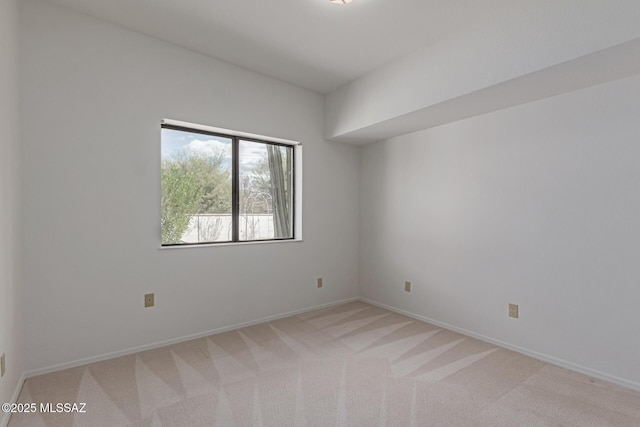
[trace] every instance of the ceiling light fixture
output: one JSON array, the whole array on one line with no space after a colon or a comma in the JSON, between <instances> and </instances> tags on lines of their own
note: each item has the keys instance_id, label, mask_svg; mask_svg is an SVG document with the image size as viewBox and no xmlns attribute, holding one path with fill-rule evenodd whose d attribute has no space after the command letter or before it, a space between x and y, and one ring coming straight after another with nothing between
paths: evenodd
<instances>
[{"instance_id":1,"label":"ceiling light fixture","mask_svg":"<svg viewBox=\"0 0 640 427\"><path fill-rule=\"evenodd\" d=\"M337 4L348 4L352 2L352 0L328 0L332 3Z\"/></svg>"}]
</instances>

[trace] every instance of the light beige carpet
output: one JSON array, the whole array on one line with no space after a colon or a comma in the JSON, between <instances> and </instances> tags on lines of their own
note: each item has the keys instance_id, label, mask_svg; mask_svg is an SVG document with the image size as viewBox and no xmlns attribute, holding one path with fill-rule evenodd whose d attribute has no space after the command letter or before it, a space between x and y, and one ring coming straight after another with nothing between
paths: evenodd
<instances>
[{"instance_id":1,"label":"light beige carpet","mask_svg":"<svg viewBox=\"0 0 640 427\"><path fill-rule=\"evenodd\" d=\"M14 414L11 426L301 426L640 426L640 393L574 373L474 339L359 302L355 302L166 347L27 379L19 398L19 402L86 402L86 413L76 415L61 413Z\"/></svg>"}]
</instances>

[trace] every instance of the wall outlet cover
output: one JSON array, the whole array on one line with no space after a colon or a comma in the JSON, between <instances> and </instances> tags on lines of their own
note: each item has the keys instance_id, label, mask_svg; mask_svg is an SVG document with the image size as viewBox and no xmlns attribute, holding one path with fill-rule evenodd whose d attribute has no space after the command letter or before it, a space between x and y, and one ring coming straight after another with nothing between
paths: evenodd
<instances>
[{"instance_id":1,"label":"wall outlet cover","mask_svg":"<svg viewBox=\"0 0 640 427\"><path fill-rule=\"evenodd\" d=\"M411 292L411 282L409 281L405 281L405 283L404 288L405 292Z\"/></svg>"},{"instance_id":2,"label":"wall outlet cover","mask_svg":"<svg viewBox=\"0 0 640 427\"><path fill-rule=\"evenodd\" d=\"M145 294L145 299L144 306L145 308L154 307L155 304L154 299L154 293L148 293L150 294Z\"/></svg>"},{"instance_id":3,"label":"wall outlet cover","mask_svg":"<svg viewBox=\"0 0 640 427\"><path fill-rule=\"evenodd\" d=\"M324 278L320 277L318 278L317 279L317 288L322 288L323 286L323 279Z\"/></svg>"},{"instance_id":4,"label":"wall outlet cover","mask_svg":"<svg viewBox=\"0 0 640 427\"><path fill-rule=\"evenodd\" d=\"M511 304L510 302L509 307L509 317L516 318L520 317L519 316L519 306L516 304Z\"/></svg>"}]
</instances>

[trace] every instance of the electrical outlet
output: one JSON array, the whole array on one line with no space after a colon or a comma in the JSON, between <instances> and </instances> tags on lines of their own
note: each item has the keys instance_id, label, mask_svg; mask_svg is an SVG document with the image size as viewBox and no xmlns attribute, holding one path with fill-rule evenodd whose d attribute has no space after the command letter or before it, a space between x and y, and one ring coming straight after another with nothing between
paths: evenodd
<instances>
[{"instance_id":1,"label":"electrical outlet","mask_svg":"<svg viewBox=\"0 0 640 427\"><path fill-rule=\"evenodd\" d=\"M518 318L519 317L518 306L517 304L511 304L510 302L509 307L509 317L516 318Z\"/></svg>"},{"instance_id":2,"label":"electrical outlet","mask_svg":"<svg viewBox=\"0 0 640 427\"><path fill-rule=\"evenodd\" d=\"M324 278L320 277L318 278L317 279L317 288L322 288L323 286L323 279Z\"/></svg>"},{"instance_id":3,"label":"electrical outlet","mask_svg":"<svg viewBox=\"0 0 640 427\"><path fill-rule=\"evenodd\" d=\"M154 293L149 293L151 294L145 294L144 299L145 297L144 304L145 308L154 307L155 303L154 302Z\"/></svg>"},{"instance_id":4,"label":"electrical outlet","mask_svg":"<svg viewBox=\"0 0 640 427\"><path fill-rule=\"evenodd\" d=\"M409 281L405 281L405 283L404 288L405 292L411 292L411 282Z\"/></svg>"},{"instance_id":5,"label":"electrical outlet","mask_svg":"<svg viewBox=\"0 0 640 427\"><path fill-rule=\"evenodd\" d=\"M3 353L0 357L0 377L4 377L6 370L6 360L5 353Z\"/></svg>"}]
</instances>

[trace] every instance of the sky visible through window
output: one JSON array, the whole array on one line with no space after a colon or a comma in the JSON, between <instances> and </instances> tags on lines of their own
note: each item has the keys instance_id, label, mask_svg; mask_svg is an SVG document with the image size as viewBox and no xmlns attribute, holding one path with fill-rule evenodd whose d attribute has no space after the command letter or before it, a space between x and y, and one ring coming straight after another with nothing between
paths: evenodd
<instances>
[{"instance_id":1,"label":"sky visible through window","mask_svg":"<svg viewBox=\"0 0 640 427\"><path fill-rule=\"evenodd\" d=\"M227 137L209 135L179 130L162 128L162 142L161 155L163 160L174 158L181 155L212 157L219 153L223 155L223 166L227 171L231 172L232 162L232 148L231 139ZM239 160L241 168L241 175L249 174L253 172L262 160L266 159L267 153L264 145L256 144L241 144Z\"/></svg>"}]
</instances>

